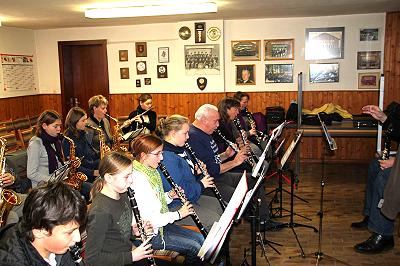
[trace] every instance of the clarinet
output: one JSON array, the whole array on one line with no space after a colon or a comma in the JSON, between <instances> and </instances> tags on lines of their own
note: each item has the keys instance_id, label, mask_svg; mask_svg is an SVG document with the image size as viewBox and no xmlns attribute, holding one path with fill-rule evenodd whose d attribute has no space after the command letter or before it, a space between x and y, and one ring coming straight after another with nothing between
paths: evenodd
<instances>
[{"instance_id":1,"label":"clarinet","mask_svg":"<svg viewBox=\"0 0 400 266\"><path fill-rule=\"evenodd\" d=\"M208 175L208 174L207 170L203 167L200 161L196 156L194 151L192 150L191 146L187 143L184 144L184 145L186 149L187 149L191 156L194 160L194 163L198 166L202 173L203 178L204 177ZM222 198L222 197L218 189L214 183L214 187L211 187L212 191L214 192L215 196L219 202L223 211L225 211L226 207L226 205Z\"/></svg>"},{"instance_id":2,"label":"clarinet","mask_svg":"<svg viewBox=\"0 0 400 266\"><path fill-rule=\"evenodd\" d=\"M391 144L391 136L390 136L393 131L393 128L389 127L385 133L384 140L384 148L380 157L381 160L388 160L390 156Z\"/></svg>"},{"instance_id":3,"label":"clarinet","mask_svg":"<svg viewBox=\"0 0 400 266\"><path fill-rule=\"evenodd\" d=\"M142 242L144 242L147 240L147 236L145 230L142 219L141 218L137 203L134 194L134 190L129 187L128 188L127 193L132 210L133 213L136 221L139 232ZM157 266L153 257L148 257L147 260L147 265L150 266Z\"/></svg>"},{"instance_id":4,"label":"clarinet","mask_svg":"<svg viewBox=\"0 0 400 266\"><path fill-rule=\"evenodd\" d=\"M256 127L256 123L253 118L252 114L248 110L247 108L244 108L244 113L245 111L246 116L248 119L252 129L254 128L256 131L256 135L254 135L254 139L255 139L256 143L260 148L261 146L261 139L259 135L259 133L262 134L264 133L257 131ZM262 135L261 137L263 137Z\"/></svg>"},{"instance_id":5,"label":"clarinet","mask_svg":"<svg viewBox=\"0 0 400 266\"><path fill-rule=\"evenodd\" d=\"M175 191L179 198L182 203L183 204L187 202L188 200L185 194L173 180L166 168L163 164L159 163L159 167L161 171L166 178L166 179ZM208 233L207 231L201 222L197 214L194 212L195 213L190 215L203 236L206 238Z\"/></svg>"},{"instance_id":6,"label":"clarinet","mask_svg":"<svg viewBox=\"0 0 400 266\"><path fill-rule=\"evenodd\" d=\"M239 132L244 145L246 145L248 142L245 130L244 131L240 123L240 120L236 117L237 118L233 119L233 123L234 123L236 127ZM248 160L251 166L254 167L256 164L256 158L257 158L250 146L249 145L250 149L250 154Z\"/></svg>"},{"instance_id":7,"label":"clarinet","mask_svg":"<svg viewBox=\"0 0 400 266\"><path fill-rule=\"evenodd\" d=\"M81 256L81 249L78 244L75 244L75 245L69 248L69 251L71 256L74 261L76 266L85 266L86 264L85 265L84 261Z\"/></svg>"},{"instance_id":8,"label":"clarinet","mask_svg":"<svg viewBox=\"0 0 400 266\"><path fill-rule=\"evenodd\" d=\"M219 129L216 129L215 131L223 140L229 147L237 153L240 151L234 143L226 138L221 132ZM250 159L246 159L245 161L250 167L254 167L255 166L255 162L254 165Z\"/></svg>"}]
</instances>

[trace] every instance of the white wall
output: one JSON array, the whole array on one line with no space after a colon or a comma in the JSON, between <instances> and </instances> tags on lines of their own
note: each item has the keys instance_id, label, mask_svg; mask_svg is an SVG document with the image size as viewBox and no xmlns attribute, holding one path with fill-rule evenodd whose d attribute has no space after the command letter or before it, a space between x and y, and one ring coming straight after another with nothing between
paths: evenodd
<instances>
[{"instance_id":1,"label":"white wall","mask_svg":"<svg viewBox=\"0 0 400 266\"><path fill-rule=\"evenodd\" d=\"M35 36L37 43L37 51L38 57L40 93L51 93L60 91L58 56L58 41L107 39L107 46L110 93L130 93L153 92L162 93L195 92L199 91L196 82L198 76L185 76L184 59L184 44L194 44L193 37L187 41L181 40L178 36L178 31L180 27L185 25L190 27L193 35L194 27L194 22L179 23L151 24L131 26L101 27L91 28L77 28L42 30L36 31ZM156 68L158 61L158 47L170 47L170 63L167 63L168 69L168 79L158 79ZM224 88L223 63L219 75L207 75L208 85L204 92L222 92ZM135 58L135 42L147 42L147 57ZM148 75L136 75L136 61L142 60L147 62ZM119 62L118 50L128 50L129 58L128 62ZM120 67L130 67L130 79L120 79ZM216 26L223 29L223 21L207 21L207 27ZM220 44L220 57L223 57L223 41L222 37L212 44ZM151 78L151 85L144 85L144 77ZM141 79L142 86L137 89L135 83L136 79Z\"/></svg>"},{"instance_id":2,"label":"white wall","mask_svg":"<svg viewBox=\"0 0 400 266\"><path fill-rule=\"evenodd\" d=\"M342 16L270 19L246 20L231 20L225 21L225 62L226 72L225 79L227 91L278 91L297 90L297 74L303 72L303 90L358 90L358 73L365 72L382 72L383 64L385 14L380 14L348 15ZM291 39L293 38L295 43L294 60L264 61L264 52L261 53L261 61L231 61L231 51L230 49L231 41L238 40L290 39ZM344 59L320 60L305 61L305 28L323 28L325 27L345 27L344 50ZM309 83L309 63L336 63L339 62L339 83ZM265 83L264 79L265 75L265 63L294 63L294 83ZM357 70L357 51L381 51L381 69L365 70ZM235 84L236 76L236 69L235 65L241 65L244 64L256 64L256 85L240 86ZM379 41L369 42L359 42L359 32L360 28L379 28Z\"/></svg>"},{"instance_id":3,"label":"white wall","mask_svg":"<svg viewBox=\"0 0 400 266\"><path fill-rule=\"evenodd\" d=\"M35 81L35 84L38 84L37 77L37 70L36 66L37 58L35 54L35 45L34 32L33 30L7 27L2 26L0 29L0 54L25 55L33 56ZM14 97L28 95L37 94L39 90L24 90L4 91L3 76L3 72L0 64L0 98Z\"/></svg>"},{"instance_id":4,"label":"white wall","mask_svg":"<svg viewBox=\"0 0 400 266\"><path fill-rule=\"evenodd\" d=\"M383 61L385 13L373 14L320 17L298 18L205 21L207 27L216 26L221 29L223 36L216 42L207 41L208 44L220 44L220 61L222 62L220 75L204 75L208 80L208 84L204 92L243 91L270 91L297 90L297 74L302 71L304 75L304 90L357 90L358 72L379 72L379 70L365 71L358 71L356 66L357 60L357 51L374 50L382 50L382 69ZM3 33L0 27L0 52L33 54L36 46L36 60L38 67L38 84L40 93L60 93L59 67L58 60L58 41L106 39L108 43L107 48L109 68L110 93L133 93L140 92L161 93L184 92L200 93L196 83L197 76L186 76L184 67L183 46L189 44L194 44L194 21L189 22L106 27L67 28L34 31L34 42L32 35L32 31L13 29L12 36L19 36L3 44ZM264 54L262 51L260 61L231 61L231 40L253 40L276 39L281 38L295 38L295 60L282 61L278 63L294 63L294 82L289 84L264 84L265 67ZM321 27L345 27L345 38L344 59L311 61L304 60L305 28L319 28ZM340 66L340 83L308 84L308 63L338 62ZM235 81L235 65L256 64L256 86L236 86ZM148 75L136 75L136 59L134 55L134 44L138 41L147 41L148 56L143 58L147 63ZM170 47L170 63L168 63L168 79L156 79L157 54L158 47ZM359 42L359 28L380 28L380 39L376 42ZM192 37L185 42L178 37L178 29L185 25L192 29ZM119 77L119 67L130 67L130 80L121 80ZM118 62L118 53L120 49L127 49L129 53L129 62ZM151 77L152 86L144 85L144 77ZM135 83L136 78L141 78L142 88L136 88Z\"/></svg>"}]
</instances>

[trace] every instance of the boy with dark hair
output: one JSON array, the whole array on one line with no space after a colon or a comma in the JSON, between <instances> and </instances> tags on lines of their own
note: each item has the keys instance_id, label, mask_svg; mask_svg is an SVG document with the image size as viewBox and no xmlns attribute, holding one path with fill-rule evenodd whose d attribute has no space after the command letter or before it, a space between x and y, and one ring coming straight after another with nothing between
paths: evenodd
<instances>
[{"instance_id":1,"label":"boy with dark hair","mask_svg":"<svg viewBox=\"0 0 400 266\"><path fill-rule=\"evenodd\" d=\"M68 266L76 265L68 251L69 248L81 240L80 235L79 228L85 224L86 220L86 205L80 194L73 190L67 185L61 182L49 183L44 186L33 189L27 197L23 210L23 215L22 219L19 223L4 227L0 232L0 257L1 265L18 266L22 265L31 266L35 265Z\"/></svg>"}]
</instances>

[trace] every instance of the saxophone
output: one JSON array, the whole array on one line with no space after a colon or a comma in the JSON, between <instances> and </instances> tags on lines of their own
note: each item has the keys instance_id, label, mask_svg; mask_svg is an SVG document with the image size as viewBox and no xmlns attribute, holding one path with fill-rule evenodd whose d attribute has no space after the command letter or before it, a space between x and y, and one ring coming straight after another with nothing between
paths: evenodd
<instances>
[{"instance_id":1,"label":"saxophone","mask_svg":"<svg viewBox=\"0 0 400 266\"><path fill-rule=\"evenodd\" d=\"M71 187L79 191L81 189L82 183L86 181L87 180L87 176L83 173L81 172L77 172L76 157L75 151L76 149L74 141L70 138L64 135L62 136L69 142L70 146L70 152L69 159L71 163L70 168L70 170L68 176L64 181L67 184Z\"/></svg>"},{"instance_id":2,"label":"saxophone","mask_svg":"<svg viewBox=\"0 0 400 266\"><path fill-rule=\"evenodd\" d=\"M105 114L116 123L114 127L113 128L113 135L112 140L113 138L112 150L114 151L123 152L127 152L127 151L126 147L121 146L121 140L123 139L120 127L117 119L113 117L108 114Z\"/></svg>"},{"instance_id":3,"label":"saxophone","mask_svg":"<svg viewBox=\"0 0 400 266\"><path fill-rule=\"evenodd\" d=\"M86 127L90 128L98 132L99 136L99 145L100 159L104 158L105 155L110 152L110 148L106 145L104 134L102 129L98 127L97 127L87 124Z\"/></svg>"},{"instance_id":4,"label":"saxophone","mask_svg":"<svg viewBox=\"0 0 400 266\"><path fill-rule=\"evenodd\" d=\"M1 181L0 188L0 227L6 224L7 218L11 209L15 206L21 204L21 200L17 193L10 189L5 189L3 188L3 184ZM4 138L0 137L0 173L2 176L5 172L5 156L6 142L7 142Z\"/></svg>"}]
</instances>

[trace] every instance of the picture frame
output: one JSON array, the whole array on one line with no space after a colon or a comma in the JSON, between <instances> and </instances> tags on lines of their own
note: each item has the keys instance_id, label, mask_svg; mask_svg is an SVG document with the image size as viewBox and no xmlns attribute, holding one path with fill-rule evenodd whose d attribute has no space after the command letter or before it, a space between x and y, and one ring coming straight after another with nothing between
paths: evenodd
<instances>
[{"instance_id":1,"label":"picture frame","mask_svg":"<svg viewBox=\"0 0 400 266\"><path fill-rule=\"evenodd\" d=\"M144 85L151 85L151 78L144 78Z\"/></svg>"},{"instance_id":2,"label":"picture frame","mask_svg":"<svg viewBox=\"0 0 400 266\"><path fill-rule=\"evenodd\" d=\"M379 89L380 75L380 73L378 72L370 72L366 73L359 73L358 76L358 89Z\"/></svg>"},{"instance_id":3,"label":"picture frame","mask_svg":"<svg viewBox=\"0 0 400 266\"><path fill-rule=\"evenodd\" d=\"M358 70L371 69L380 69L381 67L381 51L361 51L357 53L357 68Z\"/></svg>"},{"instance_id":4,"label":"picture frame","mask_svg":"<svg viewBox=\"0 0 400 266\"><path fill-rule=\"evenodd\" d=\"M345 27L328 27L326 28L306 28L305 60L310 60L333 59L344 59L344 47Z\"/></svg>"},{"instance_id":5,"label":"picture frame","mask_svg":"<svg viewBox=\"0 0 400 266\"><path fill-rule=\"evenodd\" d=\"M256 85L256 80L255 73L256 75L255 68L256 68L255 64L251 64L253 65L236 65L236 85Z\"/></svg>"},{"instance_id":6,"label":"picture frame","mask_svg":"<svg viewBox=\"0 0 400 266\"><path fill-rule=\"evenodd\" d=\"M293 64L266 64L265 67L265 83L293 83Z\"/></svg>"},{"instance_id":7,"label":"picture frame","mask_svg":"<svg viewBox=\"0 0 400 266\"><path fill-rule=\"evenodd\" d=\"M205 45L185 45L184 48L185 70L185 74L190 76L191 75L197 76L210 75L220 75L220 44L207 44Z\"/></svg>"},{"instance_id":8,"label":"picture frame","mask_svg":"<svg viewBox=\"0 0 400 266\"><path fill-rule=\"evenodd\" d=\"M264 60L293 60L294 58L294 39L272 39L268 40L264 40L264 56L265 54Z\"/></svg>"},{"instance_id":9,"label":"picture frame","mask_svg":"<svg viewBox=\"0 0 400 266\"><path fill-rule=\"evenodd\" d=\"M260 45L261 41L259 40L240 40L236 41L231 41L231 49L232 61L260 61Z\"/></svg>"},{"instance_id":10,"label":"picture frame","mask_svg":"<svg viewBox=\"0 0 400 266\"><path fill-rule=\"evenodd\" d=\"M120 68L120 79L128 79L130 78L129 73L129 67L123 67L125 68Z\"/></svg>"},{"instance_id":11,"label":"picture frame","mask_svg":"<svg viewBox=\"0 0 400 266\"><path fill-rule=\"evenodd\" d=\"M168 78L168 70L167 65L157 65L157 78Z\"/></svg>"},{"instance_id":12,"label":"picture frame","mask_svg":"<svg viewBox=\"0 0 400 266\"><path fill-rule=\"evenodd\" d=\"M315 64L309 64L309 82L312 83L335 83L339 82L339 63L317 63Z\"/></svg>"},{"instance_id":13,"label":"picture frame","mask_svg":"<svg viewBox=\"0 0 400 266\"><path fill-rule=\"evenodd\" d=\"M136 57L147 57L147 43L145 42L135 42L135 45Z\"/></svg>"},{"instance_id":14,"label":"picture frame","mask_svg":"<svg viewBox=\"0 0 400 266\"><path fill-rule=\"evenodd\" d=\"M161 63L169 63L169 47L159 47L158 50L158 62Z\"/></svg>"},{"instance_id":15,"label":"picture frame","mask_svg":"<svg viewBox=\"0 0 400 266\"><path fill-rule=\"evenodd\" d=\"M121 62L128 61L128 50L119 50L119 61Z\"/></svg>"},{"instance_id":16,"label":"picture frame","mask_svg":"<svg viewBox=\"0 0 400 266\"><path fill-rule=\"evenodd\" d=\"M360 41L378 41L379 39L379 28L364 28L360 29Z\"/></svg>"},{"instance_id":17,"label":"picture frame","mask_svg":"<svg viewBox=\"0 0 400 266\"><path fill-rule=\"evenodd\" d=\"M137 75L140 75L147 74L147 65L146 61L137 61L136 64L136 69Z\"/></svg>"}]
</instances>

